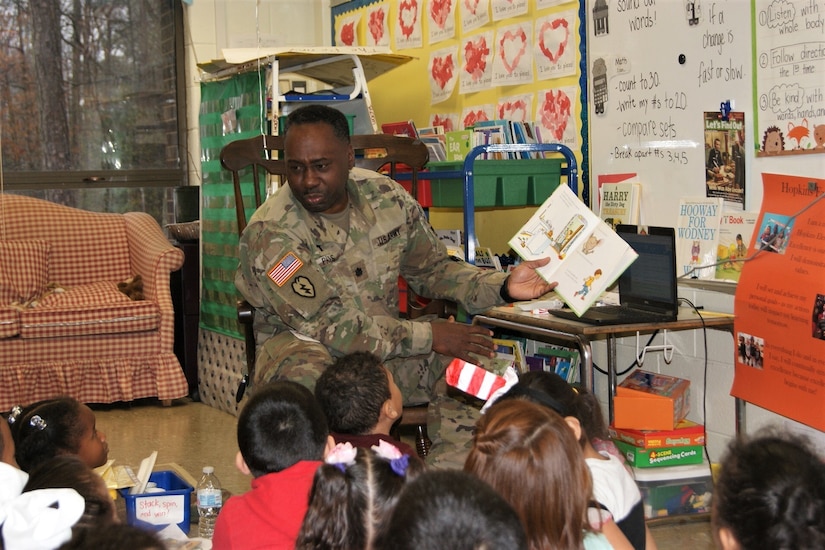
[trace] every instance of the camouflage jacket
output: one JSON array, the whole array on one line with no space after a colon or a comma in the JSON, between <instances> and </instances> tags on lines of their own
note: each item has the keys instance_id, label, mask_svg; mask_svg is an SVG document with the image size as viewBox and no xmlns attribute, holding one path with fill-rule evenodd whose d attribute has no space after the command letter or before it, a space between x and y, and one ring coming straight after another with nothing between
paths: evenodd
<instances>
[{"instance_id":1,"label":"camouflage jacket","mask_svg":"<svg viewBox=\"0 0 825 550\"><path fill-rule=\"evenodd\" d=\"M364 350L374 352L383 359L423 354L431 352L432 336L430 324L399 319L398 276L402 276L417 293L432 298L445 298L459 302L472 314L503 303L499 293L505 274L479 268L450 258L429 224L420 205L395 181L371 171L353 168L347 184L349 196L349 234L323 216L307 212L294 197L289 187L284 185L255 212L240 241L239 254L240 263L234 282L241 293L256 309L256 334L260 342L287 328L321 342L335 355Z\"/></svg>"}]
</instances>

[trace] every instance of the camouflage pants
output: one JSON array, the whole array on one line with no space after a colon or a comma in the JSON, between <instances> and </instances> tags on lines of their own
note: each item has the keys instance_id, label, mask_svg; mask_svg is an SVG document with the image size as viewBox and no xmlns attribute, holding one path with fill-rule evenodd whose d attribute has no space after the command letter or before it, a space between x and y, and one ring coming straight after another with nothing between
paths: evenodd
<instances>
[{"instance_id":1,"label":"camouflage pants","mask_svg":"<svg viewBox=\"0 0 825 550\"><path fill-rule=\"evenodd\" d=\"M473 428L479 416L481 404L455 390L448 391L444 376L450 358L435 353L410 357L398 357L385 362L402 393L405 405L429 404L427 412L427 430L433 443L426 461L432 466L442 468L461 468L472 443ZM303 340L288 332L281 332L258 347L252 391L256 385L278 379L292 380L314 390L315 382L324 370L334 359L325 346L317 342Z\"/></svg>"},{"instance_id":2,"label":"camouflage pants","mask_svg":"<svg viewBox=\"0 0 825 550\"><path fill-rule=\"evenodd\" d=\"M434 353L426 355L390 359L384 363L391 371L402 393L406 406L428 402L428 432L433 444L426 462L436 467L461 468L470 448L473 428L480 414L480 403L453 390L448 391L444 377L444 372L449 361L447 357ZM258 384L277 379L286 379L298 382L313 390L317 379L323 371L334 359L325 346L317 342L303 340L288 332L282 332L259 346L252 390Z\"/></svg>"},{"instance_id":3,"label":"camouflage pants","mask_svg":"<svg viewBox=\"0 0 825 550\"><path fill-rule=\"evenodd\" d=\"M277 379L293 380L313 390L317 379L326 367L335 361L333 357L325 346L317 342L299 338L290 332L286 331L277 334L258 347L253 385ZM393 374L394 379L401 391L405 405L425 403L434 400L436 383L442 378L449 360L445 357L433 352L426 355L393 358L385 361L385 365Z\"/></svg>"}]
</instances>

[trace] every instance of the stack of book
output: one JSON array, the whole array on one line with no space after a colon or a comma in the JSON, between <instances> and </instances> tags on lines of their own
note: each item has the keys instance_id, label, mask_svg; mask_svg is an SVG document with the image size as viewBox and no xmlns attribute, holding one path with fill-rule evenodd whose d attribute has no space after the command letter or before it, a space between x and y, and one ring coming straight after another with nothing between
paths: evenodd
<instances>
[{"instance_id":1,"label":"stack of book","mask_svg":"<svg viewBox=\"0 0 825 550\"><path fill-rule=\"evenodd\" d=\"M680 420L672 430L638 430L611 426L609 430L615 444L631 466L631 470L642 494L646 518L709 512L713 484L709 464L702 459L705 440L705 430L703 425L687 420Z\"/></svg>"}]
</instances>

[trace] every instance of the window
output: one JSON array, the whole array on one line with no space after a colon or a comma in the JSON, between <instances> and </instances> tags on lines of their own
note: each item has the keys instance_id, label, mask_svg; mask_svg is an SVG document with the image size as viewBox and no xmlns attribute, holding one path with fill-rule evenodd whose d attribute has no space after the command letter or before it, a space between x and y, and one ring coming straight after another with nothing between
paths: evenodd
<instances>
[{"instance_id":1,"label":"window","mask_svg":"<svg viewBox=\"0 0 825 550\"><path fill-rule=\"evenodd\" d=\"M144 210L154 215L161 224L171 220L172 188L185 185L185 95L182 8L178 0L0 0L0 98L0 143L5 191L37 196L72 206L102 211Z\"/></svg>"}]
</instances>

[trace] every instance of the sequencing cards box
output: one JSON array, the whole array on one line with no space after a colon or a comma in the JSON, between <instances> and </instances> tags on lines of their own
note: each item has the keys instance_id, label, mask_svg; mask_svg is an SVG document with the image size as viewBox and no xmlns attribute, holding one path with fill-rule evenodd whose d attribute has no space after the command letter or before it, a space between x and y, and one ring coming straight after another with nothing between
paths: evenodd
<instances>
[{"instance_id":1,"label":"sequencing cards box","mask_svg":"<svg viewBox=\"0 0 825 550\"><path fill-rule=\"evenodd\" d=\"M700 464L703 459L703 446L664 447L653 449L645 449L628 444L620 440L614 439L614 443L630 465L636 468L651 468L655 467Z\"/></svg>"},{"instance_id":2,"label":"sequencing cards box","mask_svg":"<svg viewBox=\"0 0 825 550\"><path fill-rule=\"evenodd\" d=\"M702 446L705 442L705 433L704 426L686 419L683 419L677 423L673 430L643 430L628 428L621 428L611 425L608 430L612 438L641 448L648 449L667 447L694 446Z\"/></svg>"},{"instance_id":3,"label":"sequencing cards box","mask_svg":"<svg viewBox=\"0 0 825 550\"><path fill-rule=\"evenodd\" d=\"M618 385L614 403L614 426L618 428L627 428L643 430L673 430L678 422L686 417L689 411L689 380L637 369Z\"/></svg>"}]
</instances>

